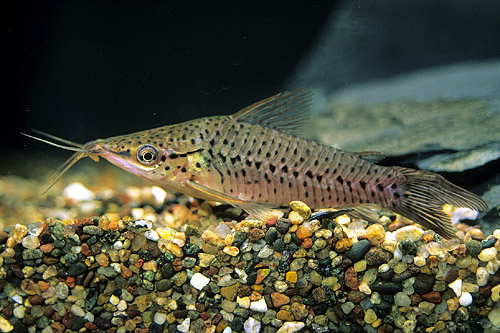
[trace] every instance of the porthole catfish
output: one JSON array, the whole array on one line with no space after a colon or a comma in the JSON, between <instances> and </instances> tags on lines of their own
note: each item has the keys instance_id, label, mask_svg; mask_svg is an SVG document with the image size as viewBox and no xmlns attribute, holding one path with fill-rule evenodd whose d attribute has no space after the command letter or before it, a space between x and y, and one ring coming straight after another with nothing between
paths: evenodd
<instances>
[{"instance_id":1,"label":"porthole catfish","mask_svg":"<svg viewBox=\"0 0 500 333\"><path fill-rule=\"evenodd\" d=\"M450 218L442 210L444 203L480 211L488 210L487 204L478 196L449 182L436 173L395 166L391 167L380 166L364 158L371 153L350 153L296 135L307 123L312 93L304 88L292 91L280 93L249 106L232 115L207 117L130 134L91 141L83 145L42 133L61 144L26 135L49 144L76 152L59 170L51 186L73 165L83 157L90 157L97 161L101 157L129 172L150 180L163 187L195 197L227 203L244 210L254 217L264 221L277 215L276 207L285 206L292 200L301 200L312 208L335 208L354 207L367 204L376 204L392 210L449 239L455 237Z\"/></svg>"}]
</instances>

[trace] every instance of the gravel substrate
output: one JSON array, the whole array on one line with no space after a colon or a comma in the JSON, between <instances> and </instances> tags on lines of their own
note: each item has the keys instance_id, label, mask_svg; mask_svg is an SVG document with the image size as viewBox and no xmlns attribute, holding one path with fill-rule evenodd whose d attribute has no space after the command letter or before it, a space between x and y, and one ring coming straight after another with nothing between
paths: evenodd
<instances>
[{"instance_id":1,"label":"gravel substrate","mask_svg":"<svg viewBox=\"0 0 500 333\"><path fill-rule=\"evenodd\" d=\"M500 325L499 286L500 230L487 237L479 229L460 223L456 224L458 239L443 241L431 231L425 231L417 225L408 225L398 216L381 216L381 224L372 224L333 213L313 213L302 203L294 202L287 217L265 223L247 218L237 209L168 194L155 187L148 187L113 200L109 195L98 207L109 212L99 216L65 220L49 219L26 226L19 224L0 232L0 329L4 332L63 332L67 331L146 332L469 332L498 332ZM66 188L63 205L88 209L96 203L96 195L77 183ZM458 210L455 216L468 215ZM123 205L129 205L124 216Z\"/></svg>"}]
</instances>

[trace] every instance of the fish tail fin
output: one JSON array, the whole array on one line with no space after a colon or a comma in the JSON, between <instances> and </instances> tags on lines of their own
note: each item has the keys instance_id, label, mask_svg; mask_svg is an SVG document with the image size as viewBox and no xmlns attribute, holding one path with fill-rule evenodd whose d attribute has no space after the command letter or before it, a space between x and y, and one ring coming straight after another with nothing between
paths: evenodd
<instances>
[{"instance_id":1,"label":"fish tail fin","mask_svg":"<svg viewBox=\"0 0 500 333\"><path fill-rule=\"evenodd\" d=\"M444 213L443 208L443 204L449 204L456 207L463 207L478 211L484 211L488 209L486 202L480 197L458 186L453 184L438 174L431 172L399 167L394 168L402 177L401 181L397 181L400 185L394 190L391 206L392 210L420 224L425 227L433 230L440 235L447 239L455 238L456 235L453 229L450 216Z\"/></svg>"}]
</instances>

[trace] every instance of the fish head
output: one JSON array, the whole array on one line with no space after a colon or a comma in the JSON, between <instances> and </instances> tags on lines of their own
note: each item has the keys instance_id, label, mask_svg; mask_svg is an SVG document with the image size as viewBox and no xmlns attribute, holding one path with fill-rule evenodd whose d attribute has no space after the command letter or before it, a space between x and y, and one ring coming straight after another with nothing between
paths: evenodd
<instances>
[{"instance_id":1,"label":"fish head","mask_svg":"<svg viewBox=\"0 0 500 333\"><path fill-rule=\"evenodd\" d=\"M193 176L195 169L201 169L204 163L198 153L200 146L200 138L194 139L184 127L173 125L126 135L94 140L87 143L82 147L90 158L101 157L113 164L133 174L152 181L166 185L171 188Z\"/></svg>"},{"instance_id":2,"label":"fish head","mask_svg":"<svg viewBox=\"0 0 500 333\"><path fill-rule=\"evenodd\" d=\"M113 164L133 174L160 184L168 188L179 190L179 186L184 186L188 179L193 180L195 173L202 171L208 163L206 157L202 156L200 147L202 140L196 133L195 129L201 127L200 121L181 124L166 126L150 130L125 135L93 140L84 144L80 144L39 131L34 131L53 140L51 141L22 133L28 137L64 149L76 152L54 173L54 177L44 194L54 185L71 166L84 157L89 157L96 161L101 157ZM65 145L59 144L52 141L59 141Z\"/></svg>"},{"instance_id":3,"label":"fish head","mask_svg":"<svg viewBox=\"0 0 500 333\"><path fill-rule=\"evenodd\" d=\"M163 146L161 142L152 139L145 133L136 133L138 134L126 135L94 140L84 144L83 150L86 151L88 156L94 159L101 157L113 164L131 173L147 179L153 179L161 176L161 172L157 172L164 162L169 154L169 150Z\"/></svg>"}]
</instances>

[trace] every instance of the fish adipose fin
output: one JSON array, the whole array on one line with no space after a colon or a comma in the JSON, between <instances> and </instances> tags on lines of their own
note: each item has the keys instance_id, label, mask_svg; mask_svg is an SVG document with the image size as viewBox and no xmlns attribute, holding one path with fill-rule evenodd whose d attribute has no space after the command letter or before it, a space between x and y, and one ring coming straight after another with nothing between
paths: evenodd
<instances>
[{"instance_id":1,"label":"fish adipose fin","mask_svg":"<svg viewBox=\"0 0 500 333\"><path fill-rule=\"evenodd\" d=\"M354 153L358 157L365 160L373 163L377 163L381 161L386 157L384 153L376 151L364 151L360 152Z\"/></svg>"},{"instance_id":2,"label":"fish adipose fin","mask_svg":"<svg viewBox=\"0 0 500 333\"><path fill-rule=\"evenodd\" d=\"M443 204L450 204L456 207L463 207L479 211L486 211L488 207L485 201L478 196L460 187L449 182L439 175L431 172L417 170L399 167L394 168L404 176L403 181L399 187L394 190L394 199L391 208L396 212L420 224L425 227L433 230L446 239L456 238L451 222L451 218L443 212Z\"/></svg>"},{"instance_id":3,"label":"fish adipose fin","mask_svg":"<svg viewBox=\"0 0 500 333\"><path fill-rule=\"evenodd\" d=\"M205 186L190 180L187 180L187 185L198 191L210 196L215 200L226 203L239 208L245 211L252 216L262 221L266 221L273 218L278 218L283 215L283 211L278 209L274 209L274 206L258 203L243 200L223 193L209 188Z\"/></svg>"},{"instance_id":4,"label":"fish adipose fin","mask_svg":"<svg viewBox=\"0 0 500 333\"><path fill-rule=\"evenodd\" d=\"M283 92L270 97L244 108L232 116L236 121L246 122L272 128L292 134L299 134L301 130L310 121L310 107L312 99L312 92L305 89L297 89L290 92Z\"/></svg>"}]
</instances>

